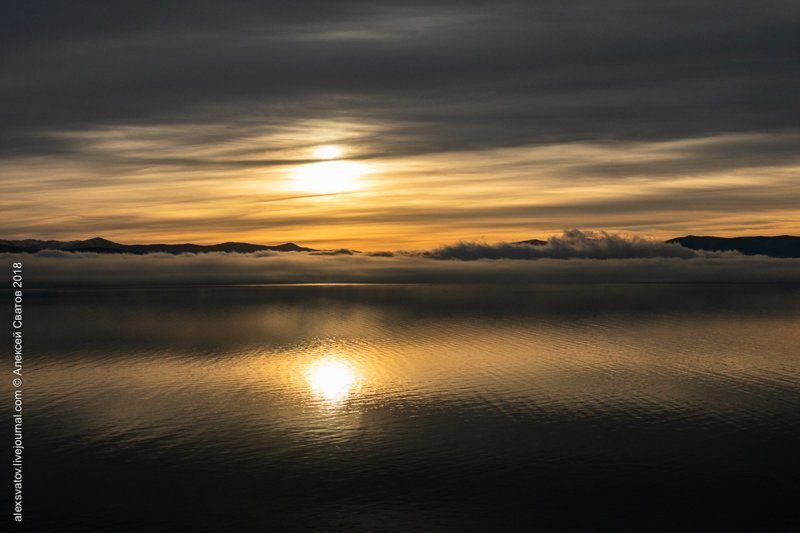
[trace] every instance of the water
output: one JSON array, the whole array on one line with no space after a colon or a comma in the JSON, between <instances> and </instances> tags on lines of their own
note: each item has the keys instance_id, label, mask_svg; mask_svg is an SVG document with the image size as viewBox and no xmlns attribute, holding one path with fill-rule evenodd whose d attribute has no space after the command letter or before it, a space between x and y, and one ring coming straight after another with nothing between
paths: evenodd
<instances>
[{"instance_id":1,"label":"water","mask_svg":"<svg viewBox=\"0 0 800 533\"><path fill-rule=\"evenodd\" d=\"M675 530L701 527L791 530L800 525L795 512L800 461L800 287L767 285L574 285L526 287L402 286L320 286L31 291L26 292L26 521L30 528L43 531L497 531Z\"/></svg>"}]
</instances>

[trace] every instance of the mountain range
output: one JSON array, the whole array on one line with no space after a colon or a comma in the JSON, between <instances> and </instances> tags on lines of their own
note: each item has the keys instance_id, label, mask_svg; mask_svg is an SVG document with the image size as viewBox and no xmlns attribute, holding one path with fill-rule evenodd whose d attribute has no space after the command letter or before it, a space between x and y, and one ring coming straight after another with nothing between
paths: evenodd
<instances>
[{"instance_id":1,"label":"mountain range","mask_svg":"<svg viewBox=\"0 0 800 533\"><path fill-rule=\"evenodd\" d=\"M223 252L249 253L267 250L285 252L312 252L317 250L307 247L303 247L291 242L278 245L261 245L237 242L227 242L213 245L183 244L136 244L130 245L117 243L100 237L79 241L36 240L32 239L22 240L0 240L0 252L14 253L25 252L33 253L42 250L58 250L72 252L119 253L144 254L160 252L173 254L190 253Z\"/></svg>"},{"instance_id":2,"label":"mountain range","mask_svg":"<svg viewBox=\"0 0 800 533\"><path fill-rule=\"evenodd\" d=\"M689 235L668 240L667 243L676 243L691 249L707 251L737 251L745 255L763 255L772 257L791 258L800 258L800 237L785 235L768 237L764 236L727 238L710 236L699 236Z\"/></svg>"},{"instance_id":3,"label":"mountain range","mask_svg":"<svg viewBox=\"0 0 800 533\"><path fill-rule=\"evenodd\" d=\"M239 242L227 242L213 245L183 244L121 244L99 237L86 240L66 241L29 239L23 240L0 240L0 253L33 253L43 250L58 250L72 252L117 253L143 254L160 252L173 254L219 252L251 253L261 251L296 252L320 252L316 249L300 246L291 242L278 245L262 245ZM764 255L772 257L793 258L800 258L800 237L786 235L770 237L759 236L726 238L722 237L690 235L667 240L666 243L674 243L694 250L713 251L737 251L745 255ZM547 245L546 241L532 239L513 243L535 246Z\"/></svg>"}]
</instances>

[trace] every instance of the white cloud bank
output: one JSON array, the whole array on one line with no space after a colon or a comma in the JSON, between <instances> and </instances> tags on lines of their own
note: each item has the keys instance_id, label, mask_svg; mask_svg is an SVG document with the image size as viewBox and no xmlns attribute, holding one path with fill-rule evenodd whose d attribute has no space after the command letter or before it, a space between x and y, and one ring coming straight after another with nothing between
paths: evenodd
<instances>
[{"instance_id":1,"label":"white cloud bank","mask_svg":"<svg viewBox=\"0 0 800 533\"><path fill-rule=\"evenodd\" d=\"M541 259L545 258L560 259L580 258L585 259L680 258L686 259L700 256L698 252L677 244L671 244L646 239L636 236L602 232L585 232L574 229L565 231L559 236L551 236L544 245L533 245L522 243L506 243L492 244L476 242L461 242L454 245L443 246L422 254L428 257L439 259L458 259L463 260L492 259Z\"/></svg>"}]
</instances>

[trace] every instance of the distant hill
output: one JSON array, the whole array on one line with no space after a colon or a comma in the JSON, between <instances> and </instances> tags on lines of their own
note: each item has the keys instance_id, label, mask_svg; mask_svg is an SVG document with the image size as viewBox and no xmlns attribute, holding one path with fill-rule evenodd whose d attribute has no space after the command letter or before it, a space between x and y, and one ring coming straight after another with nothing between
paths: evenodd
<instances>
[{"instance_id":1,"label":"distant hill","mask_svg":"<svg viewBox=\"0 0 800 533\"><path fill-rule=\"evenodd\" d=\"M143 254L160 252L169 254L221 252L250 253L260 251L270 251L291 252L295 251L312 252L318 250L300 246L294 243L286 243L278 245L263 245L235 242L228 242L212 245L182 244L138 244L130 245L117 243L100 237L96 237L85 241L25 240L0 240L0 253L32 253L42 250L58 250L72 252L117 253Z\"/></svg>"},{"instance_id":2,"label":"distant hill","mask_svg":"<svg viewBox=\"0 0 800 533\"><path fill-rule=\"evenodd\" d=\"M709 251L737 251L746 255L763 255L772 257L791 258L800 258L800 237L787 235L770 237L763 236L749 237L738 237L728 238L709 236L697 236L689 235L668 240L667 243L676 243L691 249Z\"/></svg>"},{"instance_id":3,"label":"distant hill","mask_svg":"<svg viewBox=\"0 0 800 533\"><path fill-rule=\"evenodd\" d=\"M511 243L514 244L525 244L533 246L542 246L547 244L547 241L543 241L538 239L530 239L528 240L518 241Z\"/></svg>"}]
</instances>

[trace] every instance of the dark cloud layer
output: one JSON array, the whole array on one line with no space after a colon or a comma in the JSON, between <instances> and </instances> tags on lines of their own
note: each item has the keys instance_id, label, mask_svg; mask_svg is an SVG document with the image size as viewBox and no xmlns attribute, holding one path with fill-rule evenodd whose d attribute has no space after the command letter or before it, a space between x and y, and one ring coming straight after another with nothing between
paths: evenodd
<instances>
[{"instance_id":1,"label":"dark cloud layer","mask_svg":"<svg viewBox=\"0 0 800 533\"><path fill-rule=\"evenodd\" d=\"M434 151L584 140L665 140L735 132L783 133L798 128L800 77L798 70L800 5L789 1L672 1L484 2L350 1L273 1L59 2L16 2L5 7L0 28L4 57L0 72L3 131L0 146L5 153L68 154L81 151L81 139L52 136L53 132L82 131L123 124L176 124L212 126L202 143L231 141L255 128L275 126L304 118L336 118L393 124L379 139L364 139L374 154L410 154ZM734 155L749 158L764 148L744 146ZM772 151L788 155L778 134Z\"/></svg>"}]
</instances>

